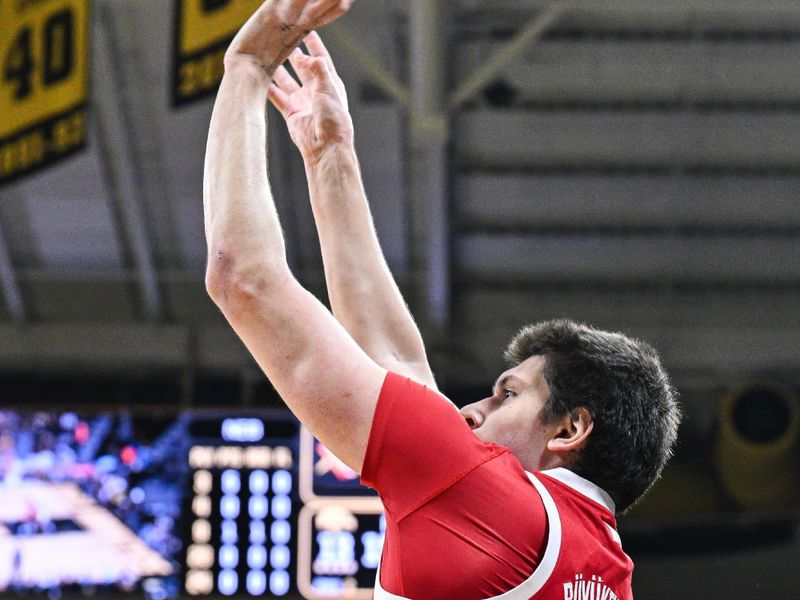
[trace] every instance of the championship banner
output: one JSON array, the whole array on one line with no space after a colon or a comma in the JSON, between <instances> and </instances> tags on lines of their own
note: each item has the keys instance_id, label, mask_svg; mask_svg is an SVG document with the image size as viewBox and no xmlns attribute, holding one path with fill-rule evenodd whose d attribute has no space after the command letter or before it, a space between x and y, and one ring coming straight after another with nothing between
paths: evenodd
<instances>
[{"instance_id":1,"label":"championship banner","mask_svg":"<svg viewBox=\"0 0 800 600\"><path fill-rule=\"evenodd\" d=\"M0 184L46 166L73 153L85 145L88 57L89 0L0 0Z\"/></svg>"},{"instance_id":2,"label":"championship banner","mask_svg":"<svg viewBox=\"0 0 800 600\"><path fill-rule=\"evenodd\" d=\"M175 39L172 77L173 103L177 106L202 98L215 93L223 75L223 57L228 45L238 30L264 0L175 0Z\"/></svg>"}]
</instances>

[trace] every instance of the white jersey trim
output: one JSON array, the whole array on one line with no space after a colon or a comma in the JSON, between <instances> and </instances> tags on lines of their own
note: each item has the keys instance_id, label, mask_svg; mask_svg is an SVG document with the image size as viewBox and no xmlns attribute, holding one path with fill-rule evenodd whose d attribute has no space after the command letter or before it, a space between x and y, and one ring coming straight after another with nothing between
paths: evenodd
<instances>
[{"instance_id":1,"label":"white jersey trim","mask_svg":"<svg viewBox=\"0 0 800 600\"><path fill-rule=\"evenodd\" d=\"M621 538L619 534L610 524L606 523L605 524L614 542L620 545L621 546L622 545Z\"/></svg>"},{"instance_id":2,"label":"white jersey trim","mask_svg":"<svg viewBox=\"0 0 800 600\"><path fill-rule=\"evenodd\" d=\"M610 495L601 488L590 481L563 467L559 467L542 471L542 473L556 479L609 510L613 515L616 514L615 504Z\"/></svg>"},{"instance_id":3,"label":"white jersey trim","mask_svg":"<svg viewBox=\"0 0 800 600\"><path fill-rule=\"evenodd\" d=\"M541 497L548 519L548 538L544 554L531 576L518 586L507 592L486 600L528 600L542 589L554 571L560 554L562 535L560 516L554 501L544 485L532 473L526 473L528 477ZM373 600L411 600L391 593L382 588L380 582L380 561L377 572Z\"/></svg>"}]
</instances>

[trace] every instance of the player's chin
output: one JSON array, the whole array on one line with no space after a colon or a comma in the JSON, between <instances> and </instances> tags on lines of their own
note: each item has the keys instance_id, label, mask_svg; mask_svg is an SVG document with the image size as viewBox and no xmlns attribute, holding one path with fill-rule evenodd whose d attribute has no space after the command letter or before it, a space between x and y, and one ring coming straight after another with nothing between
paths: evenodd
<instances>
[{"instance_id":1,"label":"player's chin","mask_svg":"<svg viewBox=\"0 0 800 600\"><path fill-rule=\"evenodd\" d=\"M473 431L471 432L483 442L486 443L492 443L493 441L490 430L487 429L482 426L471 430Z\"/></svg>"}]
</instances>

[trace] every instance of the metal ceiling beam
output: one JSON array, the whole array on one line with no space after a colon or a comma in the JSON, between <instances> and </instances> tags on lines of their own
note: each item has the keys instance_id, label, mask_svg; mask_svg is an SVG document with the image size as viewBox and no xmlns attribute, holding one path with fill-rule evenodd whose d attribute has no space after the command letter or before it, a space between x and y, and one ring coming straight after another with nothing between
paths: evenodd
<instances>
[{"instance_id":1,"label":"metal ceiling beam","mask_svg":"<svg viewBox=\"0 0 800 600\"><path fill-rule=\"evenodd\" d=\"M421 304L423 323L435 333L445 332L450 316L450 239L448 205L449 195L448 159L449 119L446 103L446 87L450 37L447 32L447 19L448 4L447 0L414 0L410 3L409 26L411 95L410 128L410 162L411 252L412 272L417 276L416 301Z\"/></svg>"},{"instance_id":2,"label":"metal ceiling beam","mask_svg":"<svg viewBox=\"0 0 800 600\"><path fill-rule=\"evenodd\" d=\"M118 85L120 104L130 138L129 147L132 159L137 168L140 204L146 215L155 255L164 261L160 266L180 266L182 253L177 222L179 218L171 188L163 132L171 115L163 112L161 88L154 85L145 47L152 42L152 34L147 29L151 12L141 6L144 2L122 2L111 0L111 7L104 11L106 29L109 34L111 57L118 74L115 81Z\"/></svg>"},{"instance_id":3,"label":"metal ceiling beam","mask_svg":"<svg viewBox=\"0 0 800 600\"><path fill-rule=\"evenodd\" d=\"M93 93L92 100L95 111L98 133L101 149L100 155L103 162L119 228L138 276L138 287L145 317L149 322L163 319L164 311L146 220L139 200L141 192L130 146L132 140L127 127L119 90L123 85L118 79L119 70L114 63L112 43L109 33L109 21L106 12L112 8L106 1L98 4L93 25Z\"/></svg>"},{"instance_id":4,"label":"metal ceiling beam","mask_svg":"<svg viewBox=\"0 0 800 600\"><path fill-rule=\"evenodd\" d=\"M447 80L450 45L448 3L444 0L412 0L409 5L410 86L405 86L367 52L339 25L329 27L328 32L334 42L350 55L371 80L408 111L410 130L409 134L410 160L409 200L411 217L411 270L416 280L414 298L422 324L434 332L445 331L450 318L451 288L449 212L448 163L449 122L451 113L482 89L506 66L550 28L574 0L557 0L528 23L515 38L494 55L448 97Z\"/></svg>"},{"instance_id":5,"label":"metal ceiling beam","mask_svg":"<svg viewBox=\"0 0 800 600\"><path fill-rule=\"evenodd\" d=\"M462 82L450 96L448 103L448 108L453 111L470 99L492 81L496 75L543 35L564 13L575 0L559 0L549 5L542 13L531 19L513 39L501 48L493 55L467 79Z\"/></svg>"},{"instance_id":6,"label":"metal ceiling beam","mask_svg":"<svg viewBox=\"0 0 800 600\"><path fill-rule=\"evenodd\" d=\"M383 91L402 106L407 109L411 107L411 93L406 85L399 80L369 53L338 23L333 23L325 29L326 37L330 36L331 40L351 57L367 76Z\"/></svg>"},{"instance_id":7,"label":"metal ceiling beam","mask_svg":"<svg viewBox=\"0 0 800 600\"><path fill-rule=\"evenodd\" d=\"M209 373L234 375L257 370L257 365L228 324L207 324L189 325L87 322L68 324L64 323L28 324L24 329L9 323L0 323L0 374L30 372L39 376L43 373L126 374L141 375L144 371L181 374L185 368ZM694 380L697 385L708 385L719 391L720 383L740 380L745 375L764 373L780 373L790 377L795 375L800 353L797 341L800 331L797 325L753 323L731 326L702 322L690 323L677 317L663 323L634 325L623 321L618 328L627 325L637 337L650 340L661 349L662 359L678 385L680 380ZM459 387L482 386L497 373L497 354L479 350L472 358L462 356L458 361L444 362L437 376L448 380ZM490 326L474 324L454 333L450 347L501 348L515 331L514 326L496 322ZM567 293L564 300L576 302L575 294ZM526 313L529 303L517 310Z\"/></svg>"},{"instance_id":8,"label":"metal ceiling beam","mask_svg":"<svg viewBox=\"0 0 800 600\"><path fill-rule=\"evenodd\" d=\"M577 0L555 0L529 21L515 37L493 55L469 77L459 84L451 94L445 107L449 111L456 109L490 83L497 74L540 38ZM400 81L356 41L341 24L335 23L326 27L326 33L343 51L347 52L366 75L388 95L406 109L414 109L414 91ZM435 55L421 53L415 50L425 46L431 51L441 46L446 47L447 43L437 44L437 37L442 31L442 19L434 13L428 15L424 11L437 3L421 0L412 0L409 7L412 83L413 88L413 70L430 70L432 64L439 61ZM444 36L439 41L444 42Z\"/></svg>"},{"instance_id":9,"label":"metal ceiling beam","mask_svg":"<svg viewBox=\"0 0 800 600\"><path fill-rule=\"evenodd\" d=\"M643 2L638 0L575 0L567 20L569 28L586 29L594 31L616 31L629 30L640 31L691 30L696 32L711 29L718 32L721 28L733 32L755 32L760 33L797 31L800 26L800 4L795 0L669 0ZM503 18L496 11L496 4L502 4L503 10L513 18L517 15L546 8L553 0L504 0L500 3L473 0L464 13L468 18L476 20L493 12L499 24Z\"/></svg>"},{"instance_id":10,"label":"metal ceiling beam","mask_svg":"<svg viewBox=\"0 0 800 600\"><path fill-rule=\"evenodd\" d=\"M2 227L0 227L0 288L5 303L14 322L20 325L25 323L26 319L26 309L24 301L17 279L14 267L3 231Z\"/></svg>"},{"instance_id":11,"label":"metal ceiling beam","mask_svg":"<svg viewBox=\"0 0 800 600\"><path fill-rule=\"evenodd\" d=\"M236 373L253 366L253 359L230 327L224 324L205 324L201 327L186 325L88 322L84 323L54 323L30 324L23 329L11 324L0 324L0 373L29 371L38 372L131 373L140 373L148 369L179 374L186 368L199 368L207 372Z\"/></svg>"},{"instance_id":12,"label":"metal ceiling beam","mask_svg":"<svg viewBox=\"0 0 800 600\"><path fill-rule=\"evenodd\" d=\"M369 54L339 23L327 27L325 32L333 42L350 56L371 81L407 111L409 122L409 143L410 269L413 278L412 295L416 315L426 333L443 332L449 320L450 298L450 271L448 210L448 118L446 102L446 65L448 58L449 35L443 35L447 5L446 0L413 0L409 6L410 74L411 83L408 87Z\"/></svg>"}]
</instances>

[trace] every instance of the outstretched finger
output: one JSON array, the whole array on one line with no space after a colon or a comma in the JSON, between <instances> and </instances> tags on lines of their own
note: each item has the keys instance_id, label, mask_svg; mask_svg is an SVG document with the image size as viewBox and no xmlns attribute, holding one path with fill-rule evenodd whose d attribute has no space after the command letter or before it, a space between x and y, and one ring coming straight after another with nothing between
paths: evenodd
<instances>
[{"instance_id":1,"label":"outstretched finger","mask_svg":"<svg viewBox=\"0 0 800 600\"><path fill-rule=\"evenodd\" d=\"M298 78L301 85L307 85L308 68L306 63L308 56L299 48L295 48L289 55L288 59Z\"/></svg>"},{"instance_id":2,"label":"outstretched finger","mask_svg":"<svg viewBox=\"0 0 800 600\"><path fill-rule=\"evenodd\" d=\"M305 23L312 24L308 29L320 27L340 17L348 12L353 3L353 0L312 0L303 12L300 18Z\"/></svg>"},{"instance_id":3,"label":"outstretched finger","mask_svg":"<svg viewBox=\"0 0 800 600\"><path fill-rule=\"evenodd\" d=\"M324 59L320 57L312 57L303 55L296 60L297 64L295 68L303 85L313 85L313 89L327 94L338 95L335 82L331 74L328 66Z\"/></svg>"},{"instance_id":4,"label":"outstretched finger","mask_svg":"<svg viewBox=\"0 0 800 600\"><path fill-rule=\"evenodd\" d=\"M331 56L318 33L316 31L312 31L304 38L303 42L309 53L309 55L323 58L332 74L337 75L337 72Z\"/></svg>"},{"instance_id":5,"label":"outstretched finger","mask_svg":"<svg viewBox=\"0 0 800 600\"><path fill-rule=\"evenodd\" d=\"M277 108L285 118L289 101L289 95L273 82L268 89L268 100Z\"/></svg>"},{"instance_id":6,"label":"outstretched finger","mask_svg":"<svg viewBox=\"0 0 800 600\"><path fill-rule=\"evenodd\" d=\"M333 86L333 79L327 63L324 58L320 57L306 55L298 48L290 54L289 61L296 73L301 85L305 86L313 79L324 87Z\"/></svg>"},{"instance_id":7,"label":"outstretched finger","mask_svg":"<svg viewBox=\"0 0 800 600\"><path fill-rule=\"evenodd\" d=\"M282 64L275 72L273 75L273 82L282 89L281 90L290 95L300 89L300 85Z\"/></svg>"}]
</instances>

